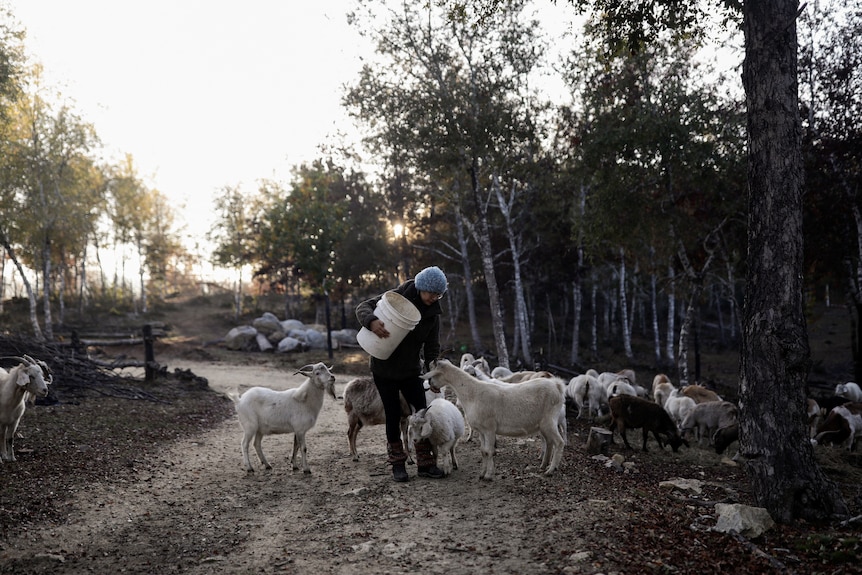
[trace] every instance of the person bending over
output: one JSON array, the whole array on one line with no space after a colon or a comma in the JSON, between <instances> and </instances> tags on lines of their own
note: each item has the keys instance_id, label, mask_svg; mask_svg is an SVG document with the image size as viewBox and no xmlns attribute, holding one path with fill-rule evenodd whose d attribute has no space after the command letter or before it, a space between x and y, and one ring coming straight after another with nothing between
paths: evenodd
<instances>
[{"instance_id":1,"label":"person bending over","mask_svg":"<svg viewBox=\"0 0 862 575\"><path fill-rule=\"evenodd\" d=\"M392 465L393 481L406 482L409 478L406 469L407 454L402 441L400 427L401 412L399 392L416 411L427 408L422 375L423 361L425 370L429 370L429 363L438 358L440 350L439 332L442 309L439 301L447 291L448 285L445 274L435 265L422 270L412 279L406 281L393 290L410 301L420 311L421 319L396 348L387 360L370 357L370 370L384 406L388 461ZM375 309L383 294L359 303L355 311L359 323L380 338L388 338L390 334L384 322L374 314ZM443 478L444 474L435 463L430 441L425 439L415 444L418 476L436 479Z\"/></svg>"}]
</instances>

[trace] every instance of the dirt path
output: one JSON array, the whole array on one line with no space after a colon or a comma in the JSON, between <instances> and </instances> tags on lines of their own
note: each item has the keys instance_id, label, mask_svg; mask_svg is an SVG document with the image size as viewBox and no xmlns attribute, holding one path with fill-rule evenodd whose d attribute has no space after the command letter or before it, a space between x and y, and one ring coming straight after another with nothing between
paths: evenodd
<instances>
[{"instance_id":1,"label":"dirt path","mask_svg":"<svg viewBox=\"0 0 862 575\"><path fill-rule=\"evenodd\" d=\"M315 428L307 436L310 475L291 471L288 463L293 435L265 437L263 447L275 469L246 475L241 466L239 425L235 417L193 440L181 440L140 470L135 483L100 482L75 494L68 524L34 529L11 538L7 557L28 568L15 574L36 573L287 573L315 574L430 573L531 573L608 571L609 564L597 564L587 538L596 520L618 512L611 504L584 496L572 501L571 462L564 461L560 474L545 478L537 469L540 447L538 439L501 438L498 450L498 478L492 483L477 480L480 456L475 442L459 445L461 468L444 481L417 479L413 467L409 484L392 483L385 461L383 426L364 429L358 439L359 462L349 458L343 403L327 397ZM266 367L250 367L182 361L180 366L208 379L213 390L234 391L237 382L283 388L299 385L301 377ZM339 397L348 378L341 375L335 388Z\"/></svg>"}]
</instances>

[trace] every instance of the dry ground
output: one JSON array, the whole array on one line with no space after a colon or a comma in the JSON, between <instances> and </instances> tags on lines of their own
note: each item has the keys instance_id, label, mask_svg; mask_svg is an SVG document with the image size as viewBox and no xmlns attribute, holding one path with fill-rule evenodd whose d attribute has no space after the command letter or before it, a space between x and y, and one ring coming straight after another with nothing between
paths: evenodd
<instances>
[{"instance_id":1,"label":"dry ground","mask_svg":"<svg viewBox=\"0 0 862 575\"><path fill-rule=\"evenodd\" d=\"M195 300L165 315L175 323L175 336L159 345L156 357L170 369L189 370L209 383L170 377L149 385L137 380L127 384L151 400L117 398L55 384L60 404L30 408L22 421L18 463L0 465L0 573L61 575L83 573L294 573L298 574L453 573L860 573L860 529L833 524L780 526L752 542L708 530L715 522L714 501L754 503L743 471L708 450L694 447L676 454L659 451L651 440L649 454L619 450L635 467L625 474L590 458L583 447L590 424L569 418L568 444L560 471L548 478L537 469L541 446L536 438L500 438L497 477L492 483L478 481L479 452L473 441L458 446L461 468L441 482L413 477L408 484L393 484L386 466L383 431L379 426L363 430L359 437L360 460L353 463L348 452L343 404L327 398L316 426L308 435L309 476L289 469L291 436L267 437L262 445L275 469L249 475L242 470L239 449L240 431L231 402L220 393L244 385L294 386L301 380L293 373L298 365L320 360L336 364L338 394L350 377L365 371L362 353L337 352L335 359L309 353L290 357L229 352L216 345L204 347L201 332L221 334L225 318ZM836 450L823 450L821 460L828 474L840 485L856 514L862 512L859 456ZM705 489L699 494L667 490L658 483L677 477L703 480ZM199 331L186 331L192 318Z\"/></svg>"}]
</instances>

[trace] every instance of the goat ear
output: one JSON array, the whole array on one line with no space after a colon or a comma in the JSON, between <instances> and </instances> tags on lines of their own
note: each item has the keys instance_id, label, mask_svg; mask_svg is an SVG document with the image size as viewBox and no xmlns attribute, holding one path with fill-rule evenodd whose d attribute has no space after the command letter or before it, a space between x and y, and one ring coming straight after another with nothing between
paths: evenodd
<instances>
[{"instance_id":1,"label":"goat ear","mask_svg":"<svg viewBox=\"0 0 862 575\"><path fill-rule=\"evenodd\" d=\"M24 387L28 385L30 380L29 374L26 369L21 368L18 372L16 382L18 386Z\"/></svg>"},{"instance_id":2,"label":"goat ear","mask_svg":"<svg viewBox=\"0 0 862 575\"><path fill-rule=\"evenodd\" d=\"M431 424L429 421L425 421L427 422L424 422L421 428L421 435L424 437L430 436L430 435L432 431Z\"/></svg>"}]
</instances>

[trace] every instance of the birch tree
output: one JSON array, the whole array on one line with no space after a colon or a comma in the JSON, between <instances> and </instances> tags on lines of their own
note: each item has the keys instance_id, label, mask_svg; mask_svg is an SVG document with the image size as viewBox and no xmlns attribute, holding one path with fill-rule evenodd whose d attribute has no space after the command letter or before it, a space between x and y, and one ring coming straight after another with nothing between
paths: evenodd
<instances>
[{"instance_id":1,"label":"birch tree","mask_svg":"<svg viewBox=\"0 0 862 575\"><path fill-rule=\"evenodd\" d=\"M452 179L459 179L463 184L449 187L445 192L464 193L458 197L444 198L447 203L463 203L470 207L460 212L468 218L464 222L479 249L488 296L498 364L509 365L503 310L492 239L494 213L490 209L493 176L505 173L511 160L510 150L521 150L535 135L526 105L531 101L523 91L527 77L535 68L541 51L535 41L536 23L521 15L522 2L514 2L485 21L482 29L474 27L469 19L446 20L447 14L432 4L419 8L404 4L400 12L390 12L384 16L372 14L368 24L378 40L377 51L381 63L366 65L344 100L355 116L374 128L369 139L411 151L411 164L423 173L438 175L445 169Z\"/></svg>"}]
</instances>

